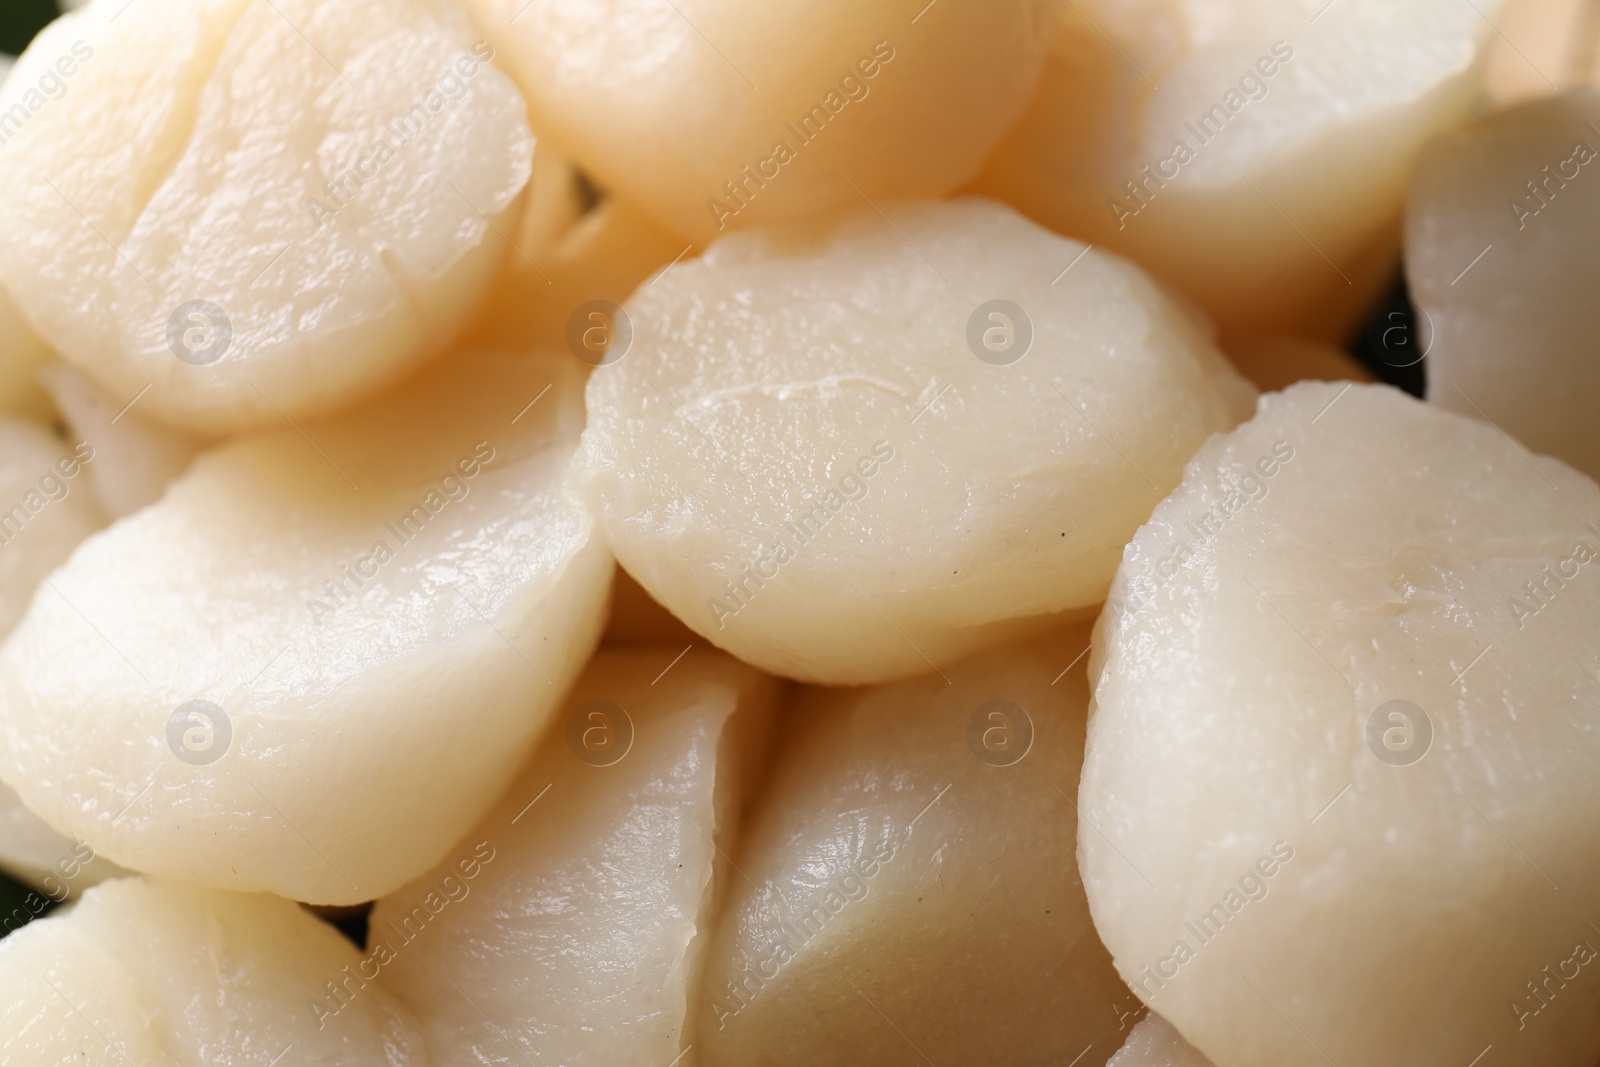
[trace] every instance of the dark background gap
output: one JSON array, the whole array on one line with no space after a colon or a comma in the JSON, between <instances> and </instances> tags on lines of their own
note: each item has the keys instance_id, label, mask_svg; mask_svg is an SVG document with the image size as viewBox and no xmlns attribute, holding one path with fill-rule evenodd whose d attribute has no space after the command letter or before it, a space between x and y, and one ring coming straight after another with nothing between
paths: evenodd
<instances>
[{"instance_id":1,"label":"dark background gap","mask_svg":"<svg viewBox=\"0 0 1600 1067\"><path fill-rule=\"evenodd\" d=\"M55 0L5 0L0 5L0 51L14 55L19 54L42 27L54 19L59 13Z\"/></svg>"}]
</instances>

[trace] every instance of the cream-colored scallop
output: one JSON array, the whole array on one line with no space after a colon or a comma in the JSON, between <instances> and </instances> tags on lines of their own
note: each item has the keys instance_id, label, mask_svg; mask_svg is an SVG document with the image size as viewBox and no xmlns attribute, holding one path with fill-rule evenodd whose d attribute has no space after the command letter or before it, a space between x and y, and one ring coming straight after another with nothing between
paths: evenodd
<instances>
[{"instance_id":1,"label":"cream-colored scallop","mask_svg":"<svg viewBox=\"0 0 1600 1067\"><path fill-rule=\"evenodd\" d=\"M790 714L777 761L736 861L745 878L735 879L711 943L698 1015L696 1044L707 1067L778 1063L971 1065L1105 1063L1122 1041L1118 1011L1135 1016L1138 1004L1117 976L1091 922L1075 862L1074 805L1088 700L1085 672L1088 628L1076 626L1024 647L984 655L925 678L869 689L805 691Z\"/></svg>"},{"instance_id":2,"label":"cream-colored scallop","mask_svg":"<svg viewBox=\"0 0 1600 1067\"><path fill-rule=\"evenodd\" d=\"M32 325L65 357L119 397L149 389L141 410L191 432L232 433L326 412L377 389L442 351L470 314L507 247L499 233L514 227L518 197L529 177L533 142L520 93L488 60L493 48L475 40L467 16L446 0L180 0L158 3L94 0L43 30L20 59L0 94L0 110L19 122L0 155L1 278Z\"/></svg>"},{"instance_id":3,"label":"cream-colored scallop","mask_svg":"<svg viewBox=\"0 0 1600 1067\"><path fill-rule=\"evenodd\" d=\"M724 230L755 223L809 220L873 200L944 195L970 179L1025 107L1037 83L1056 6L1053 0L945 0L925 5L890 0L835 0L752 4L713 0L472 0L468 4L527 95L534 126L609 188L651 212L663 224L703 245Z\"/></svg>"},{"instance_id":4,"label":"cream-colored scallop","mask_svg":"<svg viewBox=\"0 0 1600 1067\"><path fill-rule=\"evenodd\" d=\"M43 367L38 374L76 439L84 441L94 451L95 462L88 467L88 481L102 510L113 519L127 515L157 500L171 482L183 472L208 442L143 417L135 408L140 396L120 404L81 371L59 360Z\"/></svg>"},{"instance_id":5,"label":"cream-colored scallop","mask_svg":"<svg viewBox=\"0 0 1600 1067\"><path fill-rule=\"evenodd\" d=\"M1055 236L995 203L971 200L863 212L837 223L733 234L702 259L681 261L626 303L633 339L624 357L592 374L584 445L586 493L624 566L652 595L708 640L772 673L825 684L867 683L922 673L1008 639L1049 628L1060 613L1089 611L1104 598L1120 549L1207 435L1243 419L1254 391L1230 369L1190 314L1131 265Z\"/></svg>"},{"instance_id":6,"label":"cream-colored scallop","mask_svg":"<svg viewBox=\"0 0 1600 1067\"><path fill-rule=\"evenodd\" d=\"M1239 1067L1469 1063L1484 1053L1544 1067L1592 1067L1600 1050L1600 936L1591 909L1600 887L1600 641L1600 486L1557 460L1534 456L1490 427L1374 385L1305 383L1263 398L1254 420L1207 443L1129 546L1094 641L1095 694L1080 798L1080 864L1097 927L1125 980L1213 1062Z\"/></svg>"},{"instance_id":7,"label":"cream-colored scallop","mask_svg":"<svg viewBox=\"0 0 1600 1067\"><path fill-rule=\"evenodd\" d=\"M1407 271L1425 338L1429 400L1452 411L1489 420L1534 450L1555 455L1600 478L1600 432L1594 414L1600 398L1600 368L1593 356L1600 311L1592 297L1600 256L1600 90L1590 88L1530 101L1491 115L1431 144L1413 176L1407 221Z\"/></svg>"},{"instance_id":8,"label":"cream-colored scallop","mask_svg":"<svg viewBox=\"0 0 1600 1067\"><path fill-rule=\"evenodd\" d=\"M355 903L386 893L436 863L498 797L594 646L603 621L613 561L565 485L582 421L581 378L562 361L488 353L463 353L360 410L238 440L204 455L160 500L83 545L42 591L0 655L0 775L45 819L125 866L224 888L265 889L314 903Z\"/></svg>"},{"instance_id":9,"label":"cream-colored scallop","mask_svg":"<svg viewBox=\"0 0 1600 1067\"><path fill-rule=\"evenodd\" d=\"M744 794L758 777L779 686L770 679L703 645L675 661L675 648L599 653L536 755L493 811L429 873L376 903L363 974L380 974L379 984L411 1005L423 1023L434 1062L447 1066L558 1064L575 1067L680 1063L693 1039L686 1031L693 988L701 972L715 901L735 874L725 858L734 848Z\"/></svg>"},{"instance_id":10,"label":"cream-colored scallop","mask_svg":"<svg viewBox=\"0 0 1600 1067\"><path fill-rule=\"evenodd\" d=\"M180 883L129 878L110 882L89 891L69 912L36 921L0 943L0 1063L23 1065L123 1064L180 1067L260 1067L280 1060L319 1067L428 1067L423 1037L407 1010L380 988L365 988L349 1012L321 1027L306 1003L359 955L338 933L287 901L268 896L208 891Z\"/></svg>"},{"instance_id":11,"label":"cream-colored scallop","mask_svg":"<svg viewBox=\"0 0 1600 1067\"><path fill-rule=\"evenodd\" d=\"M1119 251L1182 288L1216 318L1223 331L1315 333L1341 340L1394 276L1406 179L1419 146L1433 133L1460 120L1477 89L1483 49L1500 1L1420 0L1148 0L1133 7L1111 0L1079 0L1069 5L1035 100L977 184L1065 234Z\"/></svg>"},{"instance_id":12,"label":"cream-colored scallop","mask_svg":"<svg viewBox=\"0 0 1600 1067\"><path fill-rule=\"evenodd\" d=\"M1107 1067L1214 1067L1211 1062L1186 1042L1178 1032L1164 1019L1152 1012L1133 1027L1125 1044L1109 1062Z\"/></svg>"}]
</instances>

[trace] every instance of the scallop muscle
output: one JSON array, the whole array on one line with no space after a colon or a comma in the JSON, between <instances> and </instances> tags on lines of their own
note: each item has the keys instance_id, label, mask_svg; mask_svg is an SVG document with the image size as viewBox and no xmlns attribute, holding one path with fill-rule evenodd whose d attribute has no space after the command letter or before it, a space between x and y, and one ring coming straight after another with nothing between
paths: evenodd
<instances>
[{"instance_id":1,"label":"scallop muscle","mask_svg":"<svg viewBox=\"0 0 1600 1067\"><path fill-rule=\"evenodd\" d=\"M598 639L609 590L612 559L565 486L582 419L580 380L565 360L464 352L359 411L243 439L201 456L161 499L84 545L41 592L0 656L4 779L45 819L125 866L224 888L263 889L314 903L356 903L391 890L434 864L498 797Z\"/></svg>"},{"instance_id":2,"label":"scallop muscle","mask_svg":"<svg viewBox=\"0 0 1600 1067\"><path fill-rule=\"evenodd\" d=\"M95 0L45 28L24 53L0 95L0 111L30 113L1 155L0 278L34 328L62 355L121 398L149 389L141 410L191 432L231 433L325 412L373 391L442 351L470 314L507 246L495 230L509 230L531 167L532 142L521 95L488 61L493 48L475 40L466 16L447 0L174 0L156 3ZM66 86L57 98L35 107L40 81Z\"/></svg>"},{"instance_id":3,"label":"scallop muscle","mask_svg":"<svg viewBox=\"0 0 1600 1067\"><path fill-rule=\"evenodd\" d=\"M1491 1045L1511 1061L1555 1067L1592 1067L1600 1050L1600 941L1590 909L1600 890L1600 624L1600 486L1557 460L1536 456L1487 425L1414 400L1387 386L1304 383L1263 398L1255 419L1207 444L1128 548L1095 642L1096 689L1081 791L1080 860L1096 924L1125 980L1208 1058L1231 1067L1308 1067L1329 1062L1392 1067L1473 1060Z\"/></svg>"},{"instance_id":4,"label":"scallop muscle","mask_svg":"<svg viewBox=\"0 0 1600 1067\"><path fill-rule=\"evenodd\" d=\"M897 207L886 218L870 211L826 228L771 229L728 237L701 260L677 264L629 301L632 347L590 379L585 488L623 565L652 595L708 640L773 673L825 684L867 683L922 673L1013 637L1047 630L1062 613L1089 611L1105 597L1118 553L1206 436L1243 418L1254 390L1233 372L1189 313L1131 265L1051 234L997 204L971 200Z\"/></svg>"}]
</instances>

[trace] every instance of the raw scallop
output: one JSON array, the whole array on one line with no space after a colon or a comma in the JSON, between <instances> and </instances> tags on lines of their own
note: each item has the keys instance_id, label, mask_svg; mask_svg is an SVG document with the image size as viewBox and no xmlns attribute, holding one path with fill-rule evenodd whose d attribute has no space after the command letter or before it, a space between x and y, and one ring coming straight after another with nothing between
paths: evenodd
<instances>
[{"instance_id":1,"label":"raw scallop","mask_svg":"<svg viewBox=\"0 0 1600 1067\"><path fill-rule=\"evenodd\" d=\"M1557 460L1534 456L1490 427L1373 385L1303 384L1263 397L1254 420L1206 444L1127 550L1094 644L1095 695L1081 793L1080 860L1097 927L1130 985L1212 1061L1232 1067L1412 1067L1420 1063L1470 1063L1490 1046L1502 1061L1553 1067L1593 1067L1600 1047L1600 932L1593 927L1600 871L1600 486Z\"/></svg>"},{"instance_id":2,"label":"raw scallop","mask_svg":"<svg viewBox=\"0 0 1600 1067\"><path fill-rule=\"evenodd\" d=\"M423 1021L434 1063L447 1066L562 1064L568 1067L675 1064L690 1040L685 1031L693 985L700 976L714 902L734 874L724 856L734 845L743 793L756 779L778 685L718 652L697 649L675 663L673 649L599 653L569 699L566 714L493 812L449 853L444 864L379 902L372 913L369 956L383 986L409 1003Z\"/></svg>"},{"instance_id":3,"label":"raw scallop","mask_svg":"<svg viewBox=\"0 0 1600 1067\"><path fill-rule=\"evenodd\" d=\"M201 456L161 499L83 546L39 594L0 657L0 775L46 820L124 866L229 889L266 890L313 903L357 903L388 892L435 864L499 796L595 645L608 597L612 558L565 487L582 419L580 376L563 361L487 353L463 353L369 406L322 422L241 439Z\"/></svg>"},{"instance_id":4,"label":"raw scallop","mask_svg":"<svg viewBox=\"0 0 1600 1067\"><path fill-rule=\"evenodd\" d=\"M1600 313L1593 291L1600 272L1600 90L1584 89L1521 104L1492 115L1429 146L1414 175L1407 220L1407 271L1425 330L1429 400L1452 411L1487 419L1532 449L1555 455L1600 478L1600 437L1594 410L1600 402L1600 362L1594 358Z\"/></svg>"},{"instance_id":5,"label":"raw scallop","mask_svg":"<svg viewBox=\"0 0 1600 1067\"><path fill-rule=\"evenodd\" d=\"M1117 1007L1130 1014L1137 1007L1093 929L1075 863L1075 800L1088 700L1084 662L1089 633L1079 626L1028 646L977 657L938 675L876 688L807 691L791 712L770 783L736 860L741 873L714 935L697 1021L702 1062L709 1067L754 1067L771 1064L886 1064L932 1062L942 1066L1101 1067L1122 1042Z\"/></svg>"},{"instance_id":6,"label":"raw scallop","mask_svg":"<svg viewBox=\"0 0 1600 1067\"><path fill-rule=\"evenodd\" d=\"M471 0L468 4L528 97L533 126L609 187L696 243L751 222L804 221L885 199L944 195L970 179L1028 103L1039 77L1057 0L942 0L926 4L884 0L786 0L756 4L722 0Z\"/></svg>"},{"instance_id":7,"label":"raw scallop","mask_svg":"<svg viewBox=\"0 0 1600 1067\"><path fill-rule=\"evenodd\" d=\"M125 1067L266 1067L279 1061L312 1067L429 1067L422 1036L408 1012L381 988L360 988L346 1015L319 1020L306 1003L345 975L358 959L356 950L332 929L290 903L268 896L208 891L174 882L122 879L94 888L68 913L40 920L0 942L0 1062L20 1065L119 1064Z\"/></svg>"},{"instance_id":8,"label":"raw scallop","mask_svg":"<svg viewBox=\"0 0 1600 1067\"><path fill-rule=\"evenodd\" d=\"M1226 332L1314 332L1340 340L1394 276L1406 178L1419 147L1430 135L1459 121L1476 91L1484 43L1501 0L1073 0L1053 45L1040 91L1025 116L987 166L979 186L1065 234L1121 252L1197 299Z\"/></svg>"},{"instance_id":9,"label":"raw scallop","mask_svg":"<svg viewBox=\"0 0 1600 1067\"><path fill-rule=\"evenodd\" d=\"M474 39L466 15L448 0L95 0L41 31L0 90L0 111L27 114L1 152L0 277L29 321L62 355L120 398L151 388L141 409L188 432L232 433L325 412L373 391L441 352L472 311L503 255L529 171L533 143L520 93L488 60L493 48Z\"/></svg>"},{"instance_id":10,"label":"raw scallop","mask_svg":"<svg viewBox=\"0 0 1600 1067\"><path fill-rule=\"evenodd\" d=\"M972 200L898 207L885 218L869 210L823 230L814 225L734 235L640 289L625 307L633 325L631 349L590 377L585 490L623 565L652 595L708 640L772 673L825 684L868 683L928 672L976 651L1052 626L1061 612L1088 612L1103 599L1122 547L1207 435L1245 418L1253 391L1226 363L1191 314L1130 265L1049 233L995 203Z\"/></svg>"}]
</instances>

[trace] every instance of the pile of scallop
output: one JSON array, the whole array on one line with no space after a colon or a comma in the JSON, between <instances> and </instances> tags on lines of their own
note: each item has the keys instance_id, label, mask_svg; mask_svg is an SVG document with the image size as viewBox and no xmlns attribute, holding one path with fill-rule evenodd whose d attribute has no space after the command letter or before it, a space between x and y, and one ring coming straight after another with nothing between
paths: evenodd
<instances>
[{"instance_id":1,"label":"pile of scallop","mask_svg":"<svg viewBox=\"0 0 1600 1067\"><path fill-rule=\"evenodd\" d=\"M1600 97L1590 85L1600 6L1461 0L90 0L43 29L4 76L0 113L0 867L30 888L0 920L0 1062L9 1066L927 1067L1594 1067L1600 1052ZM1342 346L1355 342L1387 381L1426 380L1425 400L1378 381Z\"/></svg>"}]
</instances>

